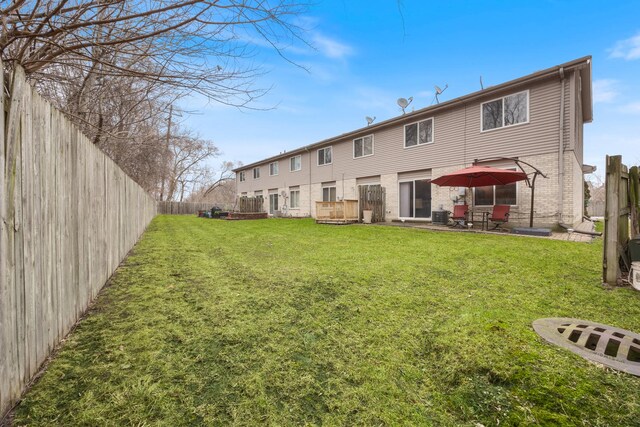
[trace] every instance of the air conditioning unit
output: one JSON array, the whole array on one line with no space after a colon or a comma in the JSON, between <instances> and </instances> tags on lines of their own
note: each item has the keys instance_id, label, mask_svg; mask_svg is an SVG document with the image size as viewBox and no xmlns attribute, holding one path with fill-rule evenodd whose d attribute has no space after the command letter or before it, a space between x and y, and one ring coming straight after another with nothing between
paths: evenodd
<instances>
[{"instance_id":1,"label":"air conditioning unit","mask_svg":"<svg viewBox=\"0 0 640 427\"><path fill-rule=\"evenodd\" d=\"M635 261L631 263L630 280L633 287L637 290L640 290L640 261Z\"/></svg>"}]
</instances>

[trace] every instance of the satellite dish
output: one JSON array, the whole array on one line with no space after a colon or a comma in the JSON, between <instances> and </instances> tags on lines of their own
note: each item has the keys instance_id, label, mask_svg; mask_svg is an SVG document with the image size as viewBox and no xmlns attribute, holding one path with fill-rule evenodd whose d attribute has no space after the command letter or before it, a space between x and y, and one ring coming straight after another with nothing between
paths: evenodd
<instances>
[{"instance_id":1,"label":"satellite dish","mask_svg":"<svg viewBox=\"0 0 640 427\"><path fill-rule=\"evenodd\" d=\"M448 84L446 84L444 89L441 89L439 86L435 85L434 87L436 94L435 93L436 103L440 103L439 102L438 96L444 92L448 87Z\"/></svg>"},{"instance_id":2,"label":"satellite dish","mask_svg":"<svg viewBox=\"0 0 640 427\"><path fill-rule=\"evenodd\" d=\"M367 126L371 125L376 118L375 116L372 118L368 116L365 117L365 118L367 122Z\"/></svg>"},{"instance_id":3,"label":"satellite dish","mask_svg":"<svg viewBox=\"0 0 640 427\"><path fill-rule=\"evenodd\" d=\"M284 189L281 193L281 196L284 198L288 197L287 196L286 190L285 192Z\"/></svg>"},{"instance_id":4,"label":"satellite dish","mask_svg":"<svg viewBox=\"0 0 640 427\"><path fill-rule=\"evenodd\" d=\"M397 103L400 107L402 110L403 114L405 114L405 110L408 105L413 101L413 97L409 97L408 100L404 98L398 98Z\"/></svg>"}]
</instances>

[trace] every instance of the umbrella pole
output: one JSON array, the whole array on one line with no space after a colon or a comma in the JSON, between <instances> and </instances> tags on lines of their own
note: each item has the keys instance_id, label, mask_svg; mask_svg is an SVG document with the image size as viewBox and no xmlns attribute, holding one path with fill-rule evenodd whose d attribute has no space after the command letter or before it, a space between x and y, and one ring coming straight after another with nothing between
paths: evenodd
<instances>
[{"instance_id":1,"label":"umbrella pole","mask_svg":"<svg viewBox=\"0 0 640 427\"><path fill-rule=\"evenodd\" d=\"M535 190L535 181L538 174L538 172L535 172L531 181L531 197L530 218L530 228L533 228L534 206Z\"/></svg>"}]
</instances>

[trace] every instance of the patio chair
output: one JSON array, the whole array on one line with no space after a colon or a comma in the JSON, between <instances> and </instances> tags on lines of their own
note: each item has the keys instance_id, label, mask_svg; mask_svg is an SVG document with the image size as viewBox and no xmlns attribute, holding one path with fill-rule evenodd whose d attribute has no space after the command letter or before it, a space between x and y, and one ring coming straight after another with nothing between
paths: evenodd
<instances>
[{"instance_id":1,"label":"patio chair","mask_svg":"<svg viewBox=\"0 0 640 427\"><path fill-rule=\"evenodd\" d=\"M493 210L491 214L488 219L488 220L492 222L496 224L491 230L499 229L497 228L504 224L508 222L510 213L510 205L494 205Z\"/></svg>"},{"instance_id":2,"label":"patio chair","mask_svg":"<svg viewBox=\"0 0 640 427\"><path fill-rule=\"evenodd\" d=\"M453 228L457 227L466 228L468 210L468 204L462 205L454 205L454 209L451 218L453 222Z\"/></svg>"}]
</instances>

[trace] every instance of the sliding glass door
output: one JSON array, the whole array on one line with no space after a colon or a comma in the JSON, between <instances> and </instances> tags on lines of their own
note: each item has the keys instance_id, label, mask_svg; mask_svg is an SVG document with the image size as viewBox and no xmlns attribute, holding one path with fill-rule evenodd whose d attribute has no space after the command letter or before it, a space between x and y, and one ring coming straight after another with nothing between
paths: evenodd
<instances>
[{"instance_id":1,"label":"sliding glass door","mask_svg":"<svg viewBox=\"0 0 640 427\"><path fill-rule=\"evenodd\" d=\"M399 216L402 218L427 218L431 217L431 180L418 180L403 182L400 183L400 203Z\"/></svg>"}]
</instances>

